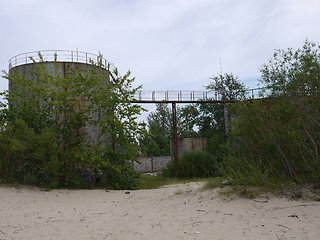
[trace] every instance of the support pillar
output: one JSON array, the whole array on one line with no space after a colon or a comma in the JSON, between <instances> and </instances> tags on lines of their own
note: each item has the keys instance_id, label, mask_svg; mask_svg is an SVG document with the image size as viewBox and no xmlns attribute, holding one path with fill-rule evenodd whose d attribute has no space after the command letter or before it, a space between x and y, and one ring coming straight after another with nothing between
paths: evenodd
<instances>
[{"instance_id":1,"label":"support pillar","mask_svg":"<svg viewBox=\"0 0 320 240\"><path fill-rule=\"evenodd\" d=\"M178 141L177 124L176 107L176 103L172 103L172 134L173 152L173 158L175 169L175 176L178 177L179 175L179 168L178 151Z\"/></svg>"}]
</instances>

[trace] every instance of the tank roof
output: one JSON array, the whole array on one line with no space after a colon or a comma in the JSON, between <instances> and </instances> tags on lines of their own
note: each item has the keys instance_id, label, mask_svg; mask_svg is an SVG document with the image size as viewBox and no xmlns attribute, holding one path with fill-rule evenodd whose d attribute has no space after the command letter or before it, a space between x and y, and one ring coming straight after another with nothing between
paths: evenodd
<instances>
[{"instance_id":1,"label":"tank roof","mask_svg":"<svg viewBox=\"0 0 320 240\"><path fill-rule=\"evenodd\" d=\"M42 51L37 51L22 53L13 57L9 61L9 70L14 67L26 64L30 64L36 62L55 62L53 61L62 62L66 62L83 63L92 65L97 64L111 72L116 68L113 63L107 61L102 55L98 55L90 53L78 51L64 50L40 50Z\"/></svg>"}]
</instances>

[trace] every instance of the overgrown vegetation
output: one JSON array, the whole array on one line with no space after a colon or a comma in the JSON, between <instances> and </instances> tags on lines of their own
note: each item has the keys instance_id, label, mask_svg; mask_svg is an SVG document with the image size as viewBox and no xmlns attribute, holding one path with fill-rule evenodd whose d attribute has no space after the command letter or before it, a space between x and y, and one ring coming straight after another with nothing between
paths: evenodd
<instances>
[{"instance_id":1,"label":"overgrown vegetation","mask_svg":"<svg viewBox=\"0 0 320 240\"><path fill-rule=\"evenodd\" d=\"M179 159L179 177L184 178L206 178L216 176L218 170L215 162L212 155L205 152L184 152ZM167 166L162 172L164 176L171 177L175 177L175 168L174 164L171 160Z\"/></svg>"},{"instance_id":2,"label":"overgrown vegetation","mask_svg":"<svg viewBox=\"0 0 320 240\"><path fill-rule=\"evenodd\" d=\"M180 178L168 177L161 175L153 176L149 175L141 174L139 178L139 189L156 189L166 185L178 184L192 182L200 182L208 180L209 179L199 178Z\"/></svg>"},{"instance_id":3,"label":"overgrown vegetation","mask_svg":"<svg viewBox=\"0 0 320 240\"><path fill-rule=\"evenodd\" d=\"M110 79L109 73L103 68L102 61L96 65L82 70L70 68L65 74L58 74L59 64L54 65L53 69L49 69L39 54L42 61L38 63L34 62L34 69L31 73L32 79L16 71L5 75L12 85L10 91L3 92L2 95L6 101L2 102L2 108L0 114L0 182L14 182L37 185L51 188L70 187L88 187L101 186L111 188L133 188L137 186L138 180L138 175L127 162L139 154L139 150L135 136L141 132L141 124L136 123L135 118L142 111L142 107L130 104L130 98L137 89L131 86L135 78L130 78L130 72L121 77L116 70L111 73L114 78Z\"/></svg>"},{"instance_id":4,"label":"overgrown vegetation","mask_svg":"<svg viewBox=\"0 0 320 240\"><path fill-rule=\"evenodd\" d=\"M171 121L171 112L166 104L158 104L155 112L150 113L145 131L135 121L135 116L143 109L129 103L130 98L137 89L132 88L130 73L121 78L115 70L115 80L105 85L105 72L101 72L101 66L80 72L71 71L65 76L52 75L39 62L33 74L34 82L19 74L5 75L14 85L14 91L2 93L8 103L2 102L0 117L0 180L8 182L15 181L52 187L88 187L99 185L115 188L133 188L138 185L137 174L127 162L134 157L142 150L143 154L151 156L170 155ZM261 67L261 82L265 88L264 98L255 100L245 98L246 87L232 74L219 74L213 77L207 88L220 93L225 100L242 100L241 102L230 104L198 104L181 107L178 112L179 137L208 137L208 145L206 152L186 153L179 158L180 178L204 178L222 176L228 185L266 185L311 183L320 188L320 45L306 41L301 49L276 50L272 58ZM166 178L174 176L174 167L171 161L160 177L143 177L140 186L148 189L148 181L154 181L154 185L160 185L171 182ZM99 134L95 140L88 138L88 126L93 127ZM136 136L139 136L140 150L136 142ZM232 124L226 127L226 118ZM211 185L220 185L213 181Z\"/></svg>"},{"instance_id":5,"label":"overgrown vegetation","mask_svg":"<svg viewBox=\"0 0 320 240\"><path fill-rule=\"evenodd\" d=\"M220 103L210 104L212 103L198 103L178 107L177 112L177 128L179 138L208 138L208 152L213 153L217 151L217 146L225 142L225 127L224 104ZM158 103L156 109L156 110L150 113L147 119L146 130L144 134L139 137L139 140L143 153L149 156L161 156L170 155L170 144L172 133L172 112L167 103ZM231 74L226 73L214 75L210 78L212 80L206 88L206 89L217 92L217 94L221 95L223 100L239 100L244 99L246 89L244 84L238 80L238 77Z\"/></svg>"},{"instance_id":6,"label":"overgrown vegetation","mask_svg":"<svg viewBox=\"0 0 320 240\"><path fill-rule=\"evenodd\" d=\"M225 112L224 108L229 107L219 103L212 104L210 103L197 103L199 104L188 105L180 108L178 112L179 126L178 133L180 137L199 137L208 139L208 145L204 152L188 152L183 154L179 159L179 177L183 178L202 177L211 177L218 176L221 174L220 170L223 158L226 150L225 145L226 136L225 121ZM206 88L217 92L222 95L224 100L238 100L243 99L246 89L243 83L239 81L237 77L232 74L216 74L211 79L213 80ZM174 165L172 161L167 166L163 171L163 175L170 177L175 176ZM169 143L171 136L167 137Z\"/></svg>"},{"instance_id":7,"label":"overgrown vegetation","mask_svg":"<svg viewBox=\"0 0 320 240\"><path fill-rule=\"evenodd\" d=\"M242 184L272 186L280 184L290 185L292 183L311 183L315 186L320 186L320 78L320 45L307 40L301 49L276 50L272 58L261 67L261 82L264 88L262 94L265 98L254 100L245 98L245 87L231 74L219 74L210 78L213 80L207 87L224 95L225 99L239 99L243 101L228 105L229 119L231 123L230 129L226 131L224 122L223 105L206 104L200 105L189 105L186 111L192 113L191 123L197 125L197 136L207 136L210 140L206 153L188 153L179 159L181 177L196 177L221 176L233 185ZM166 176L174 176L173 164L169 163L168 167L163 171ZM230 134L226 143L224 134L230 130Z\"/></svg>"},{"instance_id":8,"label":"overgrown vegetation","mask_svg":"<svg viewBox=\"0 0 320 240\"><path fill-rule=\"evenodd\" d=\"M156 105L156 109L153 113L152 111L147 118L147 123L146 130L139 137L139 141L142 153L147 156L166 156L170 155L170 143L172 128L172 115L169 108L167 104L160 103Z\"/></svg>"},{"instance_id":9,"label":"overgrown vegetation","mask_svg":"<svg viewBox=\"0 0 320 240\"><path fill-rule=\"evenodd\" d=\"M290 180L297 183L309 182L320 183L320 159L319 155L320 143L320 45L306 41L302 48L295 51L291 49L286 50L277 50L269 62L261 67L262 77L261 81L266 87L269 94L264 100L246 101L234 105L234 113L237 117L234 123L233 139L229 149L229 154L225 157L223 173L231 177L235 182L247 184L269 183L274 179Z\"/></svg>"}]
</instances>

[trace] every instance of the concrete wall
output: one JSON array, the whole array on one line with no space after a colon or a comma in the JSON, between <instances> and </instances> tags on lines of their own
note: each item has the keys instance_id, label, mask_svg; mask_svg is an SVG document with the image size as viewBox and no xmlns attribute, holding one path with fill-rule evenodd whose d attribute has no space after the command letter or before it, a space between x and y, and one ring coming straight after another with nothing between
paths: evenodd
<instances>
[{"instance_id":1,"label":"concrete wall","mask_svg":"<svg viewBox=\"0 0 320 240\"><path fill-rule=\"evenodd\" d=\"M143 173L152 172L156 172L166 167L167 163L172 160L171 156L162 156L160 157L138 157L137 160L141 163L133 162L132 163L134 169L138 171ZM185 152L187 152L204 151L207 146L207 138L180 138L179 140L178 138L179 156L180 156Z\"/></svg>"},{"instance_id":2,"label":"concrete wall","mask_svg":"<svg viewBox=\"0 0 320 240\"><path fill-rule=\"evenodd\" d=\"M166 167L167 163L171 160L171 156L163 156L159 157L138 157L137 160L141 163L133 162L132 162L134 169L141 173L152 172L156 172Z\"/></svg>"},{"instance_id":3,"label":"concrete wall","mask_svg":"<svg viewBox=\"0 0 320 240\"><path fill-rule=\"evenodd\" d=\"M179 157L185 152L199 152L204 151L207 146L207 138L179 138L178 141Z\"/></svg>"}]
</instances>

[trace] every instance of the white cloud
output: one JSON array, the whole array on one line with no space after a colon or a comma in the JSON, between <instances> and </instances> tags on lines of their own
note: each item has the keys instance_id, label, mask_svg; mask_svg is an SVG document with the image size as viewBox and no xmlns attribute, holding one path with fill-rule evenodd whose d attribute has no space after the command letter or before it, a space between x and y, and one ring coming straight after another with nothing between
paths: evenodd
<instances>
[{"instance_id":1,"label":"white cloud","mask_svg":"<svg viewBox=\"0 0 320 240\"><path fill-rule=\"evenodd\" d=\"M222 71L227 72L232 72L242 79L252 79L259 76L259 67L266 62L276 48L299 47L305 38L319 42L320 30L318 26L320 19L318 12L320 8L320 3L316 0L264 0L258 1L246 0L242 1L230 0L95 0L88 1L82 0L14 0L8 1L0 0L1 5L0 14L0 24L2 31L2 42L0 60L0 69L7 69L7 62L12 56L23 52L47 49L65 49L85 51L95 53L102 52L107 59L119 67L120 71L124 72L130 69L136 78L136 84L143 84L145 89L200 89L209 82L209 77L216 73L220 72L220 58L222 62ZM6 82L1 80L0 89L6 88Z\"/></svg>"}]
</instances>

